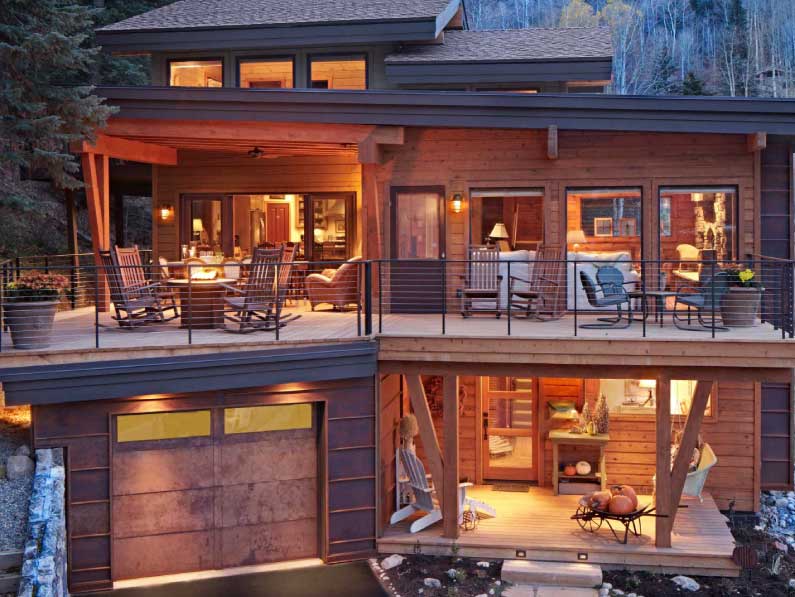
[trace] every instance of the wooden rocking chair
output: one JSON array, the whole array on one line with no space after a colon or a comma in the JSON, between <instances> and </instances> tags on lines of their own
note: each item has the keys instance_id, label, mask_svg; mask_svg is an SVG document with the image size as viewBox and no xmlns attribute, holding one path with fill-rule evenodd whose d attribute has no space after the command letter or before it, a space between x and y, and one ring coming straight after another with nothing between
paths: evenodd
<instances>
[{"instance_id":1,"label":"wooden rocking chair","mask_svg":"<svg viewBox=\"0 0 795 597\"><path fill-rule=\"evenodd\" d=\"M422 463L413 451L401 447L399 451L402 464L409 477L409 482L415 501L395 512L390 519L390 524L395 524L407 518L416 512L427 512L424 516L414 521L410 526L410 533L416 533L443 519L442 512L434 496L435 490L429 481ZM468 507L473 513L482 513L492 517L496 517L496 512L494 508L480 501L466 497L466 488L472 486L472 483L458 483L458 523L462 524L464 509Z\"/></svg>"},{"instance_id":2,"label":"wooden rocking chair","mask_svg":"<svg viewBox=\"0 0 795 597\"><path fill-rule=\"evenodd\" d=\"M538 248L529 279L513 275L509 278L508 291L511 301L511 310L523 310L528 318L543 320L550 320L559 319L563 314L563 306L562 292L564 287L565 269L565 264L562 247L556 246L549 246L543 245Z\"/></svg>"},{"instance_id":3,"label":"wooden rocking chair","mask_svg":"<svg viewBox=\"0 0 795 597\"><path fill-rule=\"evenodd\" d=\"M464 286L461 290L462 303L461 313L464 318L468 317L474 312L494 313L498 319L501 314L499 306L499 290L502 277L499 273L499 250L495 247L486 247L474 246L469 248L468 274L461 276ZM493 307L490 305L493 300Z\"/></svg>"},{"instance_id":4,"label":"wooden rocking chair","mask_svg":"<svg viewBox=\"0 0 795 597\"><path fill-rule=\"evenodd\" d=\"M172 294L161 283L148 281L136 246L131 249L117 249L100 252L103 272L108 282L115 315L111 317L123 328L134 328L150 323L161 323L172 320L179 316L177 305ZM168 318L166 314L170 309L174 314Z\"/></svg>"}]
</instances>

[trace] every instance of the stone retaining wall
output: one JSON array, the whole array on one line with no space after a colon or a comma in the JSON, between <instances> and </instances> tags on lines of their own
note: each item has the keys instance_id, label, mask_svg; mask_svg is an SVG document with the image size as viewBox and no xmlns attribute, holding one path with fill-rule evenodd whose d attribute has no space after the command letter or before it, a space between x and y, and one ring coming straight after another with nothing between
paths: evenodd
<instances>
[{"instance_id":1,"label":"stone retaining wall","mask_svg":"<svg viewBox=\"0 0 795 597\"><path fill-rule=\"evenodd\" d=\"M20 597L61 597L68 596L65 514L65 477L61 450L46 449L36 451L36 466L29 511L28 530L18 595Z\"/></svg>"}]
</instances>

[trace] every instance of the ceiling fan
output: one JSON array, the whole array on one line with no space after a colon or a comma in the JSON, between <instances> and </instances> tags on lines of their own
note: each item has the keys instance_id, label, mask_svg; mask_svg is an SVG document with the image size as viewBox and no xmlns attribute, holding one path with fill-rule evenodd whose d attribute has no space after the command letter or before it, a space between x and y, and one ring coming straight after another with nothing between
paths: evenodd
<instances>
[{"instance_id":1,"label":"ceiling fan","mask_svg":"<svg viewBox=\"0 0 795 597\"><path fill-rule=\"evenodd\" d=\"M275 153L270 153L266 152L257 146L247 152L248 156L254 159L273 159L281 157L285 157L281 154Z\"/></svg>"}]
</instances>

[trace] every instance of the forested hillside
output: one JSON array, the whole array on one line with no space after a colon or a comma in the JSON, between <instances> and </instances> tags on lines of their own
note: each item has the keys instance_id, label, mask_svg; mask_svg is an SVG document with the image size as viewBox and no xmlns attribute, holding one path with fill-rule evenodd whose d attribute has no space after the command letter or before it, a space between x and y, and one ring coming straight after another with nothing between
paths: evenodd
<instances>
[{"instance_id":1,"label":"forested hillside","mask_svg":"<svg viewBox=\"0 0 795 597\"><path fill-rule=\"evenodd\" d=\"M795 97L795 0L465 0L469 27L473 29L523 28L541 26L583 26L602 25L611 27L615 56L612 92L622 94L708 94L744 96Z\"/></svg>"}]
</instances>

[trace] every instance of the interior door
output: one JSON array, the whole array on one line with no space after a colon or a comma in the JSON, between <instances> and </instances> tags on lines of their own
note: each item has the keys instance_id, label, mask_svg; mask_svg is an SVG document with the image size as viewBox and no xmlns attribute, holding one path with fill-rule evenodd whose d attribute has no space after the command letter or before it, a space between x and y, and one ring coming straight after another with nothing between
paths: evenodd
<instances>
[{"instance_id":1,"label":"interior door","mask_svg":"<svg viewBox=\"0 0 795 597\"><path fill-rule=\"evenodd\" d=\"M482 377L483 452L483 478L487 480L512 480L535 481L538 477L536 462L538 445L537 436L537 382L536 378L514 377Z\"/></svg>"},{"instance_id":2,"label":"interior door","mask_svg":"<svg viewBox=\"0 0 795 597\"><path fill-rule=\"evenodd\" d=\"M273 243L289 242L290 238L290 219L289 204L283 203L268 203L266 215L266 241Z\"/></svg>"},{"instance_id":3,"label":"interior door","mask_svg":"<svg viewBox=\"0 0 795 597\"><path fill-rule=\"evenodd\" d=\"M391 188L391 241L390 286L389 293L392 312L413 313L440 313L444 307L444 290L443 261L445 256L444 201L444 187L411 187L407 188Z\"/></svg>"}]
</instances>

